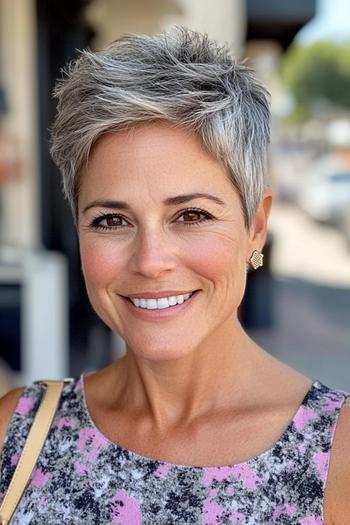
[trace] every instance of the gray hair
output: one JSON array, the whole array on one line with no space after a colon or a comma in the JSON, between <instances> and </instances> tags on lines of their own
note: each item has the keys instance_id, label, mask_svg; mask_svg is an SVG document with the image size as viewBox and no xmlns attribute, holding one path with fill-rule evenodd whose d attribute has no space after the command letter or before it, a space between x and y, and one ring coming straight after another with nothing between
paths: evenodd
<instances>
[{"instance_id":1,"label":"gray hair","mask_svg":"<svg viewBox=\"0 0 350 525\"><path fill-rule=\"evenodd\" d=\"M177 26L169 32L153 36L128 34L115 41L103 51L95 52L83 50L77 60L70 64L57 84L54 95L58 100L58 111L52 130L52 141L51 154L63 176L63 187L76 219L79 190L79 175L89 156L92 147L99 137L108 132L120 130L144 122L161 120L188 127L198 134L207 150L213 157L222 162L228 170L232 182L240 194L246 227L251 225L266 185L265 173L266 157L270 134L269 94L255 77L252 69L236 61L231 55L227 47L221 47L206 35Z\"/></svg>"}]
</instances>

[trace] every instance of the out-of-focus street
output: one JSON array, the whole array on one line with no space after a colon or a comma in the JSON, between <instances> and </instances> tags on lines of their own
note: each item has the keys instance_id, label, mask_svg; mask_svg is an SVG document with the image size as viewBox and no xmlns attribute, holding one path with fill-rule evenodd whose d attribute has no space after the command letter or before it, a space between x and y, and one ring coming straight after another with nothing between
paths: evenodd
<instances>
[{"instance_id":1,"label":"out-of-focus street","mask_svg":"<svg viewBox=\"0 0 350 525\"><path fill-rule=\"evenodd\" d=\"M319 225L293 205L276 203L271 218L271 230L273 234L273 251L272 255L273 279L273 311L274 325L269 329L251 330L251 334L258 343L275 356L314 379L318 378L330 385L349 390L350 386L350 255L339 232L333 228Z\"/></svg>"},{"instance_id":2,"label":"out-of-focus street","mask_svg":"<svg viewBox=\"0 0 350 525\"><path fill-rule=\"evenodd\" d=\"M350 288L350 255L344 239L336 228L318 223L310 218L295 206L284 203L275 203L271 214L270 225L274 240L273 249L273 271L277 276L294 277L313 282L318 284Z\"/></svg>"}]
</instances>

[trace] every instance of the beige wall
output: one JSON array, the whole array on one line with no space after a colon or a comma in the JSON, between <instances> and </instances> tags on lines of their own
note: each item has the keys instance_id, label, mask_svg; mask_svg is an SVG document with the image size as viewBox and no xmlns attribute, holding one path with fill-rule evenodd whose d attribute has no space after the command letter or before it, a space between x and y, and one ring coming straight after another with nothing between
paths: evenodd
<instances>
[{"instance_id":1,"label":"beige wall","mask_svg":"<svg viewBox=\"0 0 350 525\"><path fill-rule=\"evenodd\" d=\"M125 32L153 34L168 28L174 24L179 24L208 33L211 37L223 43L228 42L233 51L239 54L245 37L245 14L244 7L246 0L102 0L95 0L86 10L87 19L97 33L94 46L99 49L105 46Z\"/></svg>"},{"instance_id":2,"label":"beige wall","mask_svg":"<svg viewBox=\"0 0 350 525\"><path fill-rule=\"evenodd\" d=\"M38 167L38 140L36 94L36 55L35 40L36 34L35 21L34 0L0 0L0 26L1 80L7 99L9 111L3 122L2 129L3 134L13 137L18 145L18 154L21 160L20 178L12 180L1 187L0 194L2 212L1 217L2 223L1 227L2 241L17 246L24 246L29 247L36 246L38 242Z\"/></svg>"},{"instance_id":3,"label":"beige wall","mask_svg":"<svg viewBox=\"0 0 350 525\"><path fill-rule=\"evenodd\" d=\"M206 32L213 38L222 43L228 43L233 51L238 54L241 52L245 35L245 0L178 0L178 4L181 5L182 15L176 16L169 14L164 21L164 26L168 27L173 24L182 24L192 29Z\"/></svg>"},{"instance_id":4,"label":"beige wall","mask_svg":"<svg viewBox=\"0 0 350 525\"><path fill-rule=\"evenodd\" d=\"M94 47L99 49L104 47L125 32L151 34L161 31L163 27L163 19L168 15L181 15L181 9L176 0L93 0L86 10L86 18L97 33L94 43Z\"/></svg>"}]
</instances>

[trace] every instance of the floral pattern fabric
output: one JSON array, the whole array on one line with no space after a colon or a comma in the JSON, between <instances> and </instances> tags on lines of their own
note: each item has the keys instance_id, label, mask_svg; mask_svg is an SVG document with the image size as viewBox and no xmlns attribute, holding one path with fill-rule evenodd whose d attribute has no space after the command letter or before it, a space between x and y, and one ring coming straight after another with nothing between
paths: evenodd
<instances>
[{"instance_id":1,"label":"floral pattern fabric","mask_svg":"<svg viewBox=\"0 0 350 525\"><path fill-rule=\"evenodd\" d=\"M271 449L243 463L221 467L194 467L178 465L150 459L110 442L94 425L87 408L84 393L84 376L65 385L54 421L30 481L10 525L88 525L92 524L137 525L259 525L263 524L306 525L323 525L323 498L333 436L339 411L346 397L344 393L329 388L316 380L312 386L287 429ZM43 385L35 382L23 392L11 421L0 462L0 502L9 484L43 393Z\"/></svg>"}]
</instances>

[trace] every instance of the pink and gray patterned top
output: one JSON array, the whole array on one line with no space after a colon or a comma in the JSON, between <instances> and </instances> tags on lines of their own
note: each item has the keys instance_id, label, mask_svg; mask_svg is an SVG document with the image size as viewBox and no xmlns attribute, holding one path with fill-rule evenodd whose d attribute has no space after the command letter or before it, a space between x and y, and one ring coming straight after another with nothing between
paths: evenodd
<instances>
[{"instance_id":1,"label":"pink and gray patterned top","mask_svg":"<svg viewBox=\"0 0 350 525\"><path fill-rule=\"evenodd\" d=\"M195 467L172 464L143 457L108 440L95 426L89 414L85 400L83 377L65 385L57 413L28 487L10 525L88 525L92 524L139 525L227 525L231 524L260 525L264 524L305 525L323 525L323 499L331 445L338 414L346 397L344 393L333 390L316 381L312 386L289 426L271 449L243 463L221 467ZM36 382L25 390L19 402L9 428L0 464L0 501L8 486L42 395L43 387Z\"/></svg>"}]
</instances>

